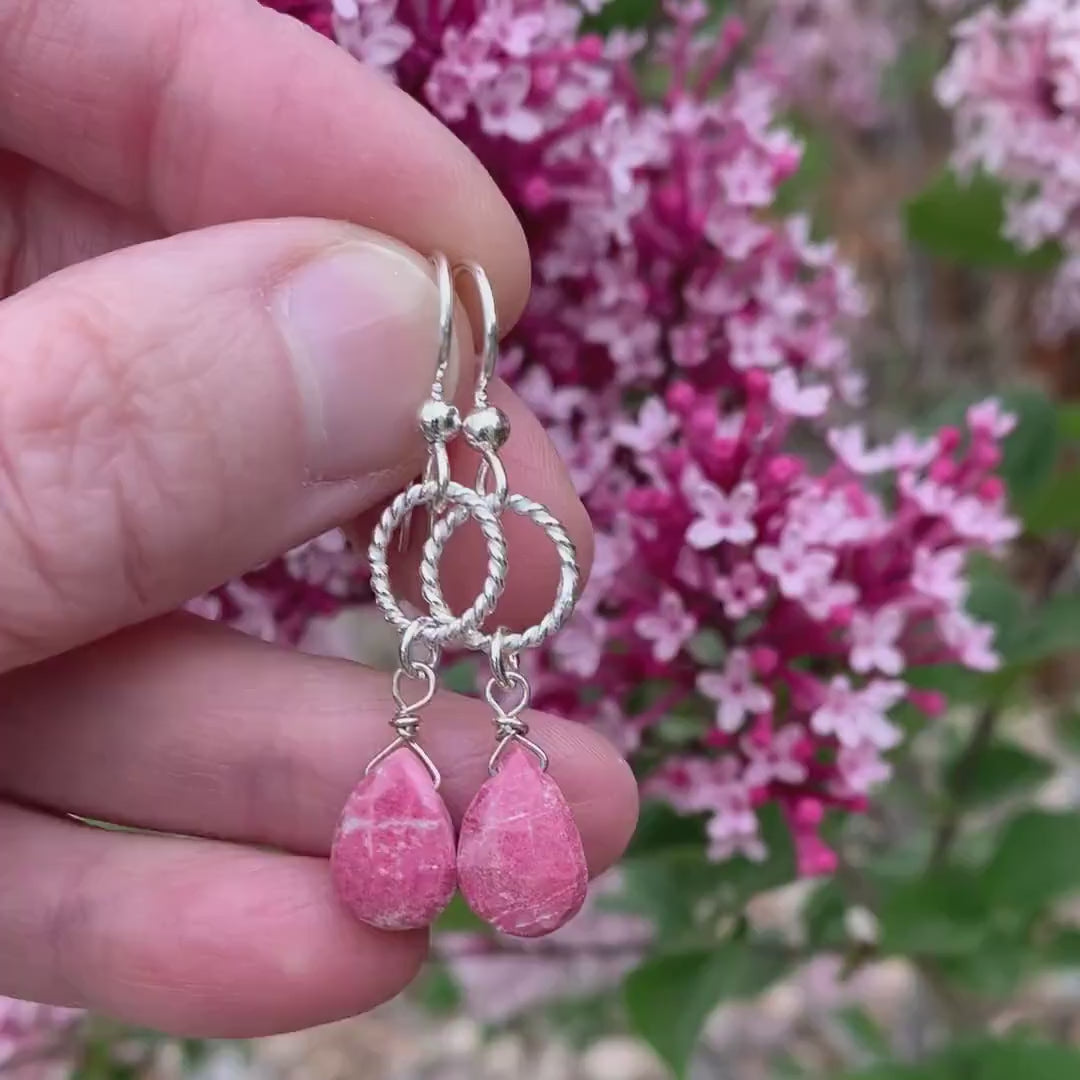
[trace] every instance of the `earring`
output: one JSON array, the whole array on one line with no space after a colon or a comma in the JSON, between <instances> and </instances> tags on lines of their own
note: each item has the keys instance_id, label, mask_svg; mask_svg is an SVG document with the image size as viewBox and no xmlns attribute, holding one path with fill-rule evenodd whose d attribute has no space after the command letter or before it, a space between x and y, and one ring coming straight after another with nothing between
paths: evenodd
<instances>
[{"instance_id":1,"label":"earring","mask_svg":"<svg viewBox=\"0 0 1080 1080\"><path fill-rule=\"evenodd\" d=\"M484 325L483 352L472 410L461 425L467 442L482 455L475 487L486 506L501 514L507 510L528 518L540 526L554 543L561 567L553 608L538 624L519 634L501 628L488 635L473 627L464 628L464 643L486 655L492 673L484 690L496 730L496 745L488 764L489 775L463 817L457 851L458 886L471 909L501 932L522 937L538 937L562 926L581 908L587 893L588 874L581 838L564 795L548 771L548 756L531 738L523 713L530 701L530 685L518 662L523 649L536 647L565 624L576 604L580 576L574 544L559 521L542 505L508 490L507 476L498 453L511 433L507 415L488 401L487 388L495 366L499 339L493 292L481 267L470 264L456 269L471 275L478 289ZM472 513L464 500L433 523L422 555L422 591L434 619L453 618L443 599L438 578L438 562L449 537ZM505 578L506 566L492 551L488 578Z\"/></svg>"},{"instance_id":2,"label":"earring","mask_svg":"<svg viewBox=\"0 0 1080 1080\"><path fill-rule=\"evenodd\" d=\"M341 899L356 918L380 929L401 930L427 927L448 904L456 884L454 828L438 790L441 778L437 767L418 741L420 714L435 696L441 647L474 632L496 606L505 581L504 570L490 576L470 609L456 617L444 607L438 617L409 618L393 595L387 557L394 533L406 530L413 511L426 507L432 524L446 508L478 522L486 540L490 566L506 568L505 545L496 513L475 490L450 481L447 444L462 428L459 411L444 399L443 384L452 342L453 282L447 260L441 255L434 258L440 297L438 355L431 394L420 410L419 425L430 450L422 480L395 497L374 529L368 553L373 594L384 616L400 632L399 663L390 685L396 708L390 722L394 739L369 762L359 783L348 798L334 836L330 858L332 881ZM419 682L419 693L410 700L405 686Z\"/></svg>"}]
</instances>

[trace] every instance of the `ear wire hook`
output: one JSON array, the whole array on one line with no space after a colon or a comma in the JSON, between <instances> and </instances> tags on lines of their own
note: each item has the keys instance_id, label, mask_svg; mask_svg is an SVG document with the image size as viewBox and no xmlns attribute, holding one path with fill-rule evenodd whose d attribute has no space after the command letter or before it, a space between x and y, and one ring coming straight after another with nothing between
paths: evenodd
<instances>
[{"instance_id":1,"label":"ear wire hook","mask_svg":"<svg viewBox=\"0 0 1080 1080\"><path fill-rule=\"evenodd\" d=\"M437 252L431 258L435 268L435 277L439 295L439 307L438 318L439 340L436 367L431 395L432 399L439 401L444 399L444 383L451 356L454 306L455 298L453 276L449 261L443 253Z\"/></svg>"},{"instance_id":2,"label":"ear wire hook","mask_svg":"<svg viewBox=\"0 0 1080 1080\"><path fill-rule=\"evenodd\" d=\"M494 374L498 356L500 338L494 293L487 274L478 263L467 261L455 266L453 272L454 278L465 274L473 279L480 302L482 321L481 363L474 392L474 411L488 406L487 387Z\"/></svg>"},{"instance_id":3,"label":"ear wire hook","mask_svg":"<svg viewBox=\"0 0 1080 1080\"><path fill-rule=\"evenodd\" d=\"M438 341L435 370L429 398L421 409L420 427L431 448L422 477L422 482L433 481L438 484L440 492L444 492L450 478L446 442L456 434L460 427L460 417L456 409L445 402L445 378L450 363L453 340L453 319L455 299L453 272L448 258L439 251L431 256L439 298L438 319ZM399 552L407 548L411 534L412 516L410 513L399 530L397 543ZM430 509L433 513L439 511L440 503L437 499Z\"/></svg>"},{"instance_id":4,"label":"ear wire hook","mask_svg":"<svg viewBox=\"0 0 1080 1080\"><path fill-rule=\"evenodd\" d=\"M472 278L479 300L482 319L482 340L479 354L480 360L475 386L472 410L464 420L463 427L466 439L472 447L483 455L476 479L476 490L502 507L508 496L508 484L506 474L498 453L510 434L509 420L504 412L489 403L488 386L494 374L498 356L500 338L494 293L486 272L476 262L465 262L455 266L453 272L455 279L463 274ZM493 489L489 495L487 488L489 475L493 480Z\"/></svg>"}]
</instances>

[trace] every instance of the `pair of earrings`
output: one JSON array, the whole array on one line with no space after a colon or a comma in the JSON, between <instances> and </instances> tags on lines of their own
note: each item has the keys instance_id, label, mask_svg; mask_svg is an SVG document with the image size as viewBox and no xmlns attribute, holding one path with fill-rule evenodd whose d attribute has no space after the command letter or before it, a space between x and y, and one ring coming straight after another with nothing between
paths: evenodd
<instances>
[{"instance_id":1,"label":"pair of earrings","mask_svg":"<svg viewBox=\"0 0 1080 1080\"><path fill-rule=\"evenodd\" d=\"M493 293L483 269L470 263L453 269L442 254L434 257L440 299L438 352L432 394L420 410L419 424L430 451L422 480L396 496L373 531L369 552L372 590L383 615L400 632L399 665L392 678L394 740L372 760L346 804L332 844L331 873L339 896L358 920L389 931L428 927L459 889L474 912L502 932L523 937L541 936L561 926L579 910L586 896L587 870L580 836L561 790L547 772L548 756L530 737L523 714L530 700L530 685L517 660L522 650L537 646L564 624L576 603L580 576L574 546L562 525L542 505L510 491L499 451L510 434L508 417L488 400L487 388L494 371L499 337ZM436 695L440 652L448 645L481 651L491 669L484 696L492 710L496 741L485 780L465 813L458 838L439 792L440 771L418 741L421 712ZM539 623L520 633L481 630L505 589L508 557L500 517L507 511L527 517L542 528L556 546L561 572L553 607ZM465 419L444 397L444 380L452 346L454 283L457 273L469 273L478 289L483 320L483 343L472 409ZM449 537L470 519L478 523L488 548L487 576L473 604L459 616L448 609L439 580L439 563ZM420 567L421 591L431 614L411 619L391 593L387 552L396 532L406 537L412 513L425 507L430 524ZM459 432L482 457L474 487L451 480L447 445ZM411 701L405 692L409 684L420 688Z\"/></svg>"}]
</instances>

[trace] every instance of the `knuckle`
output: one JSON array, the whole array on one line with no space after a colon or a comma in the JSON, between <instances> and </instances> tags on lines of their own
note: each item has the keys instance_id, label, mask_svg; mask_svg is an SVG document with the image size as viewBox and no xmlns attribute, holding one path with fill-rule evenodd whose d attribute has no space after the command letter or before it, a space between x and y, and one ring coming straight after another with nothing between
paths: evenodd
<instances>
[{"instance_id":1,"label":"knuckle","mask_svg":"<svg viewBox=\"0 0 1080 1080\"><path fill-rule=\"evenodd\" d=\"M21 341L17 356L0 337L0 370L6 375L0 402L0 665L25 662L66 644L57 637L100 609L104 600L113 608L120 601L139 610L147 605L153 561L145 523L147 503L161 499L168 486L155 451L153 395L144 378L152 358L127 356L118 343L140 339L115 309L97 299L68 288L59 304L53 291L41 311L29 306L28 334L10 335Z\"/></svg>"}]
</instances>

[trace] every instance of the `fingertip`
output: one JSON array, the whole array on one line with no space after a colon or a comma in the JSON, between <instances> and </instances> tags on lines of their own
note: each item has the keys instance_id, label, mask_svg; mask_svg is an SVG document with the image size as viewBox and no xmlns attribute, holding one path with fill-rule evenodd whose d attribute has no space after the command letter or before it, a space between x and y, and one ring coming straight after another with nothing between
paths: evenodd
<instances>
[{"instance_id":1,"label":"fingertip","mask_svg":"<svg viewBox=\"0 0 1080 1080\"><path fill-rule=\"evenodd\" d=\"M639 797L637 781L629 764L603 736L583 724L545 716L537 722L535 730L549 755L551 775L557 780L572 809L582 837L591 876L597 876L621 859L638 823Z\"/></svg>"}]
</instances>

